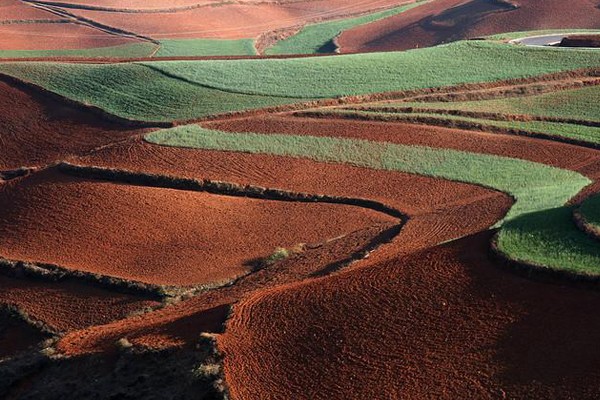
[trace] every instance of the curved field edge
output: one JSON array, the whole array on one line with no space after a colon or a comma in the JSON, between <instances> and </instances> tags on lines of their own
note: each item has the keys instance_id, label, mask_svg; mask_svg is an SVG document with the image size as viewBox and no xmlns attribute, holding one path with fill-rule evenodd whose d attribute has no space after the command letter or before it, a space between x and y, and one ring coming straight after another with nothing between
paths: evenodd
<instances>
[{"instance_id":1,"label":"curved field edge","mask_svg":"<svg viewBox=\"0 0 600 400\"><path fill-rule=\"evenodd\" d=\"M238 134L205 129L197 125L187 125L170 129L155 131L144 136L147 141L155 144L212 150L246 152L305 158L323 162L340 163L369 168L411 173L479 185L507 193L517 201L506 216L507 220L526 213L561 206L592 181L577 173L533 162L492 155L470 153L454 150L373 142L359 139L250 133Z\"/></svg>"},{"instance_id":2,"label":"curved field edge","mask_svg":"<svg viewBox=\"0 0 600 400\"><path fill-rule=\"evenodd\" d=\"M331 53L338 50L337 46L334 42L337 36L346 30L362 25L378 21L382 19L402 13L430 1L431 0L418 0L410 4L406 4L390 9L376 12L361 16L307 25L296 34L283 40L279 41L271 47L266 49L265 54L273 55L284 54L302 54Z\"/></svg>"},{"instance_id":3,"label":"curved field edge","mask_svg":"<svg viewBox=\"0 0 600 400\"><path fill-rule=\"evenodd\" d=\"M314 100L400 91L405 91L530 78L542 75L600 66L600 52L577 50L568 52L554 49L522 48L504 44L463 41L431 48L391 53L376 53L308 58L240 60L164 61L124 64L105 64L33 63L29 62L0 64L0 73L37 85L74 101L97 107L119 117L140 121L191 121L215 115L301 103Z\"/></svg>"},{"instance_id":4,"label":"curved field edge","mask_svg":"<svg viewBox=\"0 0 600 400\"><path fill-rule=\"evenodd\" d=\"M573 215L575 222L581 230L597 240L600 240L600 195L595 195L586 199L578 208L574 210Z\"/></svg>"}]
</instances>

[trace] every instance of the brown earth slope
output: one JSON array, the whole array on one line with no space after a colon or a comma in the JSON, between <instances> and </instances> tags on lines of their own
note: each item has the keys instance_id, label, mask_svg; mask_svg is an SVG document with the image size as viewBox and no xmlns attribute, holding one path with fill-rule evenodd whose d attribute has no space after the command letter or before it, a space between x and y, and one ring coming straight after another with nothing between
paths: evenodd
<instances>
[{"instance_id":1,"label":"brown earth slope","mask_svg":"<svg viewBox=\"0 0 600 400\"><path fill-rule=\"evenodd\" d=\"M430 46L451 41L506 32L561 28L600 28L600 0L577 0L573 1L555 0L528 0L508 1L486 0L438 0L398 15L346 31L340 37L338 41L342 52L356 52L402 50Z\"/></svg>"}]
</instances>

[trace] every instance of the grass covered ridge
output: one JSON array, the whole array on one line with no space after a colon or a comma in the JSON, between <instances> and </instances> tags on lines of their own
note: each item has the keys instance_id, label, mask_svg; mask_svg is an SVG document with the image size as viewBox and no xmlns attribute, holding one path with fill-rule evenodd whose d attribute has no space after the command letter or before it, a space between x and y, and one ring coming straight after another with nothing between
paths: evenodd
<instances>
[{"instance_id":1,"label":"grass covered ridge","mask_svg":"<svg viewBox=\"0 0 600 400\"><path fill-rule=\"evenodd\" d=\"M114 46L83 49L47 50L0 50L0 58L48 58L59 57L102 58L125 58L148 57L157 49L158 45L148 42L139 42Z\"/></svg>"},{"instance_id":2,"label":"grass covered ridge","mask_svg":"<svg viewBox=\"0 0 600 400\"><path fill-rule=\"evenodd\" d=\"M154 56L159 57L192 56L212 56L245 55L256 55L256 51L253 39L228 40L212 39L166 39L160 41L160 48Z\"/></svg>"},{"instance_id":3,"label":"grass covered ridge","mask_svg":"<svg viewBox=\"0 0 600 400\"><path fill-rule=\"evenodd\" d=\"M171 146L267 154L305 158L323 162L343 163L369 168L412 173L481 185L507 193L517 200L505 218L511 219L523 214L561 206L590 182L587 178L575 172L556 168L533 162L491 155L471 153L453 150L375 142L365 140L324 137L246 133L242 134L209 130L196 125L188 125L171 129L156 131L146 136L146 140L152 143Z\"/></svg>"}]
</instances>

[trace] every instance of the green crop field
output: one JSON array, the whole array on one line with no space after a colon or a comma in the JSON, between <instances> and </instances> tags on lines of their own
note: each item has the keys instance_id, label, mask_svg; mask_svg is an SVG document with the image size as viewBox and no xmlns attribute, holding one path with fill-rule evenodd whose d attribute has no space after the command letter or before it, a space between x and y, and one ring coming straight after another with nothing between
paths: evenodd
<instances>
[{"instance_id":1,"label":"green crop field","mask_svg":"<svg viewBox=\"0 0 600 400\"><path fill-rule=\"evenodd\" d=\"M458 42L437 47L403 52L275 60L161 61L142 63L106 65L42 63L0 63L0 72L37 84L76 101L94 105L118 116L147 121L187 120L212 114L297 102L308 99L412 89L525 77L600 65L600 52L588 51L563 52L552 49L524 48L501 44L477 42Z\"/></svg>"},{"instance_id":2,"label":"green crop field","mask_svg":"<svg viewBox=\"0 0 600 400\"><path fill-rule=\"evenodd\" d=\"M499 233L498 238L499 248L514 260L527 262L535 265L587 275L600 275L600 246L598 242L588 236L577 228L572 219L572 207L563 207L552 208L521 216L505 223Z\"/></svg>"},{"instance_id":3,"label":"green crop field","mask_svg":"<svg viewBox=\"0 0 600 400\"><path fill-rule=\"evenodd\" d=\"M228 40L210 39L173 39L171 40L161 40L159 49L154 56L159 57L192 56L216 56L239 55L256 55L253 39Z\"/></svg>"},{"instance_id":4,"label":"green crop field","mask_svg":"<svg viewBox=\"0 0 600 400\"><path fill-rule=\"evenodd\" d=\"M517 32L510 32L487 36L486 39L491 40L512 40L519 39L532 36L537 36L558 34L579 33L600 33L600 30L588 29L548 29L544 30L525 31Z\"/></svg>"},{"instance_id":5,"label":"green crop field","mask_svg":"<svg viewBox=\"0 0 600 400\"><path fill-rule=\"evenodd\" d=\"M540 121L508 121L466 117L433 112L427 113L423 112L401 113L350 110L344 109L329 109L325 111L320 110L319 114L325 116L348 116L362 118L367 120L421 122L431 125L448 126L456 126L466 128L471 125L479 130L484 130L494 128L498 128L511 131L520 131L538 135L545 135L551 137L572 139L593 144L600 144L600 128L568 123Z\"/></svg>"},{"instance_id":6,"label":"green crop field","mask_svg":"<svg viewBox=\"0 0 600 400\"><path fill-rule=\"evenodd\" d=\"M600 122L600 107L590 107L590 104L600 104L600 86L592 86L579 89L558 91L534 96L504 98L491 100L455 102L430 102L424 103L418 102L380 103L384 107L394 106L403 107L412 107L433 110L457 110L511 114L531 115L545 117L569 118L589 121Z\"/></svg>"},{"instance_id":7,"label":"green crop field","mask_svg":"<svg viewBox=\"0 0 600 400\"><path fill-rule=\"evenodd\" d=\"M491 155L470 153L453 150L373 142L364 140L306 136L227 133L205 129L197 125L189 125L154 132L145 137L150 142L163 145L217 150L259 153L306 158L324 162L346 163L363 167L413 173L478 184L510 194L516 201L508 215L509 219L525 213L561 206L591 181L577 173L527 161Z\"/></svg>"},{"instance_id":8,"label":"green crop field","mask_svg":"<svg viewBox=\"0 0 600 400\"><path fill-rule=\"evenodd\" d=\"M115 46L84 49L50 50L0 50L0 58L17 58L70 57L93 58L138 58L150 56L156 49L158 45L148 42L140 42Z\"/></svg>"},{"instance_id":9,"label":"green crop field","mask_svg":"<svg viewBox=\"0 0 600 400\"><path fill-rule=\"evenodd\" d=\"M312 24L305 27L298 33L284 40L278 42L273 46L267 49L266 54L301 54L330 53L335 50L335 46L332 42L340 33L358 26L377 21L410 10L428 1L421 0L414 3L400 6L391 9L373 13L357 17L320 23Z\"/></svg>"}]
</instances>

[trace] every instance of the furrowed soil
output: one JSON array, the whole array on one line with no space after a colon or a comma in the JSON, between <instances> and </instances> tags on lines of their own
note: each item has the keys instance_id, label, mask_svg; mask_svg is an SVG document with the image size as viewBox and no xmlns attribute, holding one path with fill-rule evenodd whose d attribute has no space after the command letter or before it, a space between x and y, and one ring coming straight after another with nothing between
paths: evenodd
<instances>
[{"instance_id":1,"label":"furrowed soil","mask_svg":"<svg viewBox=\"0 0 600 400\"><path fill-rule=\"evenodd\" d=\"M391 217L374 211L352 206L282 201L270 201L187 191L116 184L66 176L51 169L3 185L0 190L0 254L8 259L55 264L71 269L158 285L190 286L224 283L256 268L252 261L270 256L277 247L289 248L301 243L318 243L368 226L395 221Z\"/></svg>"},{"instance_id":2,"label":"furrowed soil","mask_svg":"<svg viewBox=\"0 0 600 400\"><path fill-rule=\"evenodd\" d=\"M12 24L4 25L0 24L0 50L26 50L79 49L114 46L131 43L135 43L139 41L125 37L111 34L83 25L74 23L32 23L30 24Z\"/></svg>"},{"instance_id":3,"label":"furrowed soil","mask_svg":"<svg viewBox=\"0 0 600 400\"><path fill-rule=\"evenodd\" d=\"M308 23L369 12L398 5L398 1L384 0L371 0L350 4L344 0L318 0L316 1L304 1L276 4L265 2L254 4L229 4L216 7L206 7L170 13L120 13L84 10L73 10L76 14L110 26L155 38L208 38L231 39L252 38L266 32Z\"/></svg>"},{"instance_id":4,"label":"furrowed soil","mask_svg":"<svg viewBox=\"0 0 600 400\"><path fill-rule=\"evenodd\" d=\"M19 318L10 314L8 311L0 311L0 359L11 356L17 353L27 349L43 340L46 337L38 330Z\"/></svg>"},{"instance_id":5,"label":"furrowed soil","mask_svg":"<svg viewBox=\"0 0 600 400\"><path fill-rule=\"evenodd\" d=\"M145 308L158 306L159 302L148 300L142 297L113 292L93 287L72 281L60 282L47 282L28 279L15 279L0 275L0 304L15 304L32 318L45 324L55 330L63 332L111 322L125 317L134 312Z\"/></svg>"},{"instance_id":6,"label":"furrowed soil","mask_svg":"<svg viewBox=\"0 0 600 400\"><path fill-rule=\"evenodd\" d=\"M25 21L40 20L56 20L60 18L53 14L30 6L18 0L0 0L0 24L9 22L14 23Z\"/></svg>"},{"instance_id":7,"label":"furrowed soil","mask_svg":"<svg viewBox=\"0 0 600 400\"><path fill-rule=\"evenodd\" d=\"M225 354L225 376L234 399L280 398L311 399L344 398L349 392L356 398L541 398L594 398L600 358L595 344L599 339L600 321L589 317L600 304L600 293L533 282L506 272L490 262L487 255L491 233L483 233L416 253L327 278L257 293L237 305L224 333L219 338L219 345Z\"/></svg>"},{"instance_id":8,"label":"furrowed soil","mask_svg":"<svg viewBox=\"0 0 600 400\"><path fill-rule=\"evenodd\" d=\"M600 3L596 0L579 0L567 2L560 0L526 0L506 2L481 0L474 0L467 2L460 0L438 0L398 15L346 31L337 39L342 52L356 52L402 50L431 46L446 42L507 32L525 31L541 29L600 28ZM508 3L516 4L516 8L509 7Z\"/></svg>"},{"instance_id":9,"label":"furrowed soil","mask_svg":"<svg viewBox=\"0 0 600 400\"><path fill-rule=\"evenodd\" d=\"M84 154L96 147L126 138L137 132L132 129L121 127L103 120L88 112L52 100L40 93L24 86L16 87L0 79L0 139L0 171L14 169L24 166L42 166L64 158L73 154Z\"/></svg>"}]
</instances>

